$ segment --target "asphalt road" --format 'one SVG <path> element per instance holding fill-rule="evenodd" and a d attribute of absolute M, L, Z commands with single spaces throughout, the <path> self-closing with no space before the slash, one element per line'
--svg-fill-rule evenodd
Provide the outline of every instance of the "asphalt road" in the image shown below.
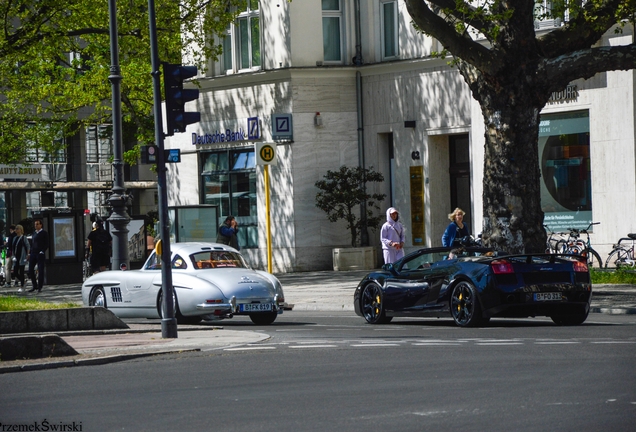
<path fill-rule="evenodd" d="M 582 326 L 558 327 L 548 319 L 494 320 L 487 327 L 474 329 L 456 328 L 449 320 L 397 319 L 390 325 L 372 326 L 349 312 L 294 312 L 269 327 L 256 327 L 241 318 L 223 323 L 228 329 L 248 328 L 266 333 L 271 338 L 259 343 L 235 348 L 148 358 L 99 366 L 69 368 L 0 375 L 0 422 L 2 426 L 20 424 L 80 426 L 82 431 L 132 430 L 297 431 L 330 430 L 353 431 L 482 431 L 632 431 L 636 413 L 636 316 L 593 315 Z"/>

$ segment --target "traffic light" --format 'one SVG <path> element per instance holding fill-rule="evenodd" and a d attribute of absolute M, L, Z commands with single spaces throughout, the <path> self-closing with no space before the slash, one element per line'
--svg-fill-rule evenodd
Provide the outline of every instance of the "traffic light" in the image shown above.
<path fill-rule="evenodd" d="M 153 164 L 157 163 L 158 146 L 152 145 L 147 146 L 140 146 L 140 154 L 141 164 Z"/>
<path fill-rule="evenodd" d="M 185 132 L 187 124 L 196 123 L 200 121 L 200 112 L 186 112 L 184 107 L 186 102 L 198 99 L 199 93 L 199 89 L 183 89 L 183 81 L 197 75 L 197 68 L 194 66 L 186 66 L 164 63 L 164 82 L 167 122 L 167 136 L 171 136 L 176 132 Z"/>

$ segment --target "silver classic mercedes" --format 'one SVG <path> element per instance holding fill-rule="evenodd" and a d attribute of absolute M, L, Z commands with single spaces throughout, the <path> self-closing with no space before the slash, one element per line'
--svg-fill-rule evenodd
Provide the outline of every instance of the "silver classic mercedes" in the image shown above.
<path fill-rule="evenodd" d="M 264 271 L 251 269 L 237 250 L 225 245 L 214 243 L 193 243 L 171 243 L 172 276 L 175 300 L 175 313 L 178 323 L 188 324 L 197 323 L 203 320 L 217 320 L 231 318 L 235 315 L 248 315 L 254 324 L 264 325 L 271 324 L 283 310 L 284 296 L 281 284 L 276 277 Z M 82 297 L 84 305 L 106 307 L 119 317 L 161 318 L 162 289 L 161 258 L 154 250 L 140 270 L 117 270 L 101 272 L 87 279 L 82 286 Z"/>

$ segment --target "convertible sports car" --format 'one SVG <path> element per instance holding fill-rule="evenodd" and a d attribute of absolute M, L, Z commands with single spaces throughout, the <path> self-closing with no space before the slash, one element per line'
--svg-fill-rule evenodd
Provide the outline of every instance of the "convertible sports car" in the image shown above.
<path fill-rule="evenodd" d="M 458 250 L 449 248 L 426 248 L 410 254 L 393 264 L 384 264 L 383 270 L 368 274 L 359 284 L 354 294 L 354 311 L 372 324 L 388 323 L 395 317 L 406 316 L 429 317 L 440 317 L 451 316 L 457 325 L 462 327 L 477 326 L 486 322 L 492 317 L 524 317 L 549 316 L 557 325 L 578 325 L 585 321 L 589 313 L 592 290 L 588 267 L 584 259 L 580 261 L 577 256 L 540 254 L 510 255 L 488 249 L 467 247 Z"/>
<path fill-rule="evenodd" d="M 273 323 L 279 314 L 283 313 L 284 294 L 279 280 L 268 272 L 250 269 L 238 251 L 226 245 L 213 243 L 175 243 L 170 246 L 172 257 L 172 275 L 175 299 L 175 313 L 178 323 L 199 323 L 202 319 L 215 320 L 231 318 L 235 315 L 248 315 L 255 324 L 264 325 Z M 120 317 L 161 318 L 162 289 L 161 258 L 154 251 L 140 270 L 122 271 L 117 270 L 101 272 L 87 279 L 82 286 L 82 297 L 84 305 L 106 307 Z"/>

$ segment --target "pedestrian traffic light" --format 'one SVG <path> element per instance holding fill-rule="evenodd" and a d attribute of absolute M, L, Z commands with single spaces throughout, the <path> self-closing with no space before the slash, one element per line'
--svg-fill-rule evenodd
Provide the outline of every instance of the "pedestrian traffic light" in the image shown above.
<path fill-rule="evenodd" d="M 154 145 L 150 145 L 146 146 L 140 146 L 140 154 L 141 164 L 153 164 L 157 163 L 158 146 Z"/>
<path fill-rule="evenodd" d="M 194 66 L 186 66 L 164 63 L 164 86 L 166 107 L 167 129 L 166 136 L 171 136 L 176 132 L 185 132 L 187 124 L 196 123 L 200 121 L 200 112 L 186 112 L 184 107 L 186 102 L 198 99 L 199 93 L 199 89 L 183 89 L 183 81 L 197 75 L 197 68 Z"/>

